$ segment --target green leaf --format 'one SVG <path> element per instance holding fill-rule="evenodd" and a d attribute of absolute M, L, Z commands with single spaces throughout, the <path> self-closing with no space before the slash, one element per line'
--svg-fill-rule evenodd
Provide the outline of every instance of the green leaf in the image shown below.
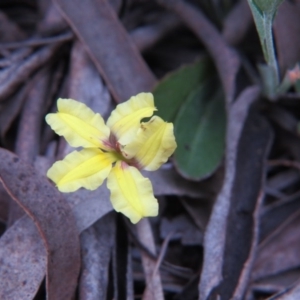
<path fill-rule="evenodd" d="M 277 11 L 278 7 L 284 0 L 248 0 L 249 5 L 251 9 L 259 36 L 264 55 L 267 63 L 270 64 L 272 61 L 273 55 L 275 59 L 275 54 L 273 42 L 272 31 L 272 24 Z"/>
<path fill-rule="evenodd" d="M 226 118 L 224 102 L 224 97 L 220 90 L 212 95 L 211 82 L 206 82 L 193 91 L 188 97 L 185 103 L 182 105 L 175 121 L 175 134 L 178 144 L 175 154 L 175 163 L 181 175 L 189 179 L 198 180 L 203 179 L 211 175 L 219 165 L 223 156 L 225 144 L 225 140 Z"/>
<path fill-rule="evenodd" d="M 167 76 L 159 83 L 154 92 L 155 104 L 158 109 L 158 115 L 168 121 L 174 122 L 174 130 L 177 143 L 177 148 L 174 155 L 175 164 L 179 173 L 186 178 L 194 180 L 200 180 L 207 177 L 213 173 L 219 165 L 222 160 L 224 150 L 226 122 L 224 97 L 221 91 L 221 85 L 217 78 L 217 74 L 211 62 L 206 58 L 204 58 L 194 64 L 183 67 Z"/>
<path fill-rule="evenodd" d="M 250 2 L 254 4 L 260 12 L 260 14 L 266 14 L 272 16 L 273 19 L 277 11 L 278 7 L 284 0 L 251 0 L 247 2 Z"/>
<path fill-rule="evenodd" d="M 158 115 L 167 121 L 173 121 L 183 101 L 193 89 L 195 89 L 200 83 L 205 81 L 209 77 L 211 77 L 214 72 L 214 68 L 212 62 L 206 57 L 201 59 L 194 64 L 185 66 L 176 71 L 172 73 L 161 81 L 154 90 L 153 92 L 156 106 L 158 110 Z"/>
<path fill-rule="evenodd" d="M 265 60 L 266 60 L 268 67 L 267 69 L 260 68 L 265 74 L 269 73 L 270 77 L 266 82 L 264 77 L 263 82 L 264 90 L 268 92 L 267 96 L 271 99 L 275 99 L 276 91 L 279 85 L 279 74 L 277 60 L 275 54 L 274 44 L 273 39 L 272 30 L 272 26 L 277 10 L 279 6 L 284 0 L 248 0 L 248 3 L 251 9 L 260 40 Z"/>

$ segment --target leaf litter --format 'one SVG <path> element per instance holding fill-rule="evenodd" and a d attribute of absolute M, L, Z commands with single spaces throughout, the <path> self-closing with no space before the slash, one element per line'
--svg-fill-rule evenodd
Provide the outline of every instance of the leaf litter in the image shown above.
<path fill-rule="evenodd" d="M 210 5 L 203 1 L 162 0 L 154 1 L 74 1 L 56 0 L 52 2 L 41 0 L 33 2 L 4 0 L 0 5 L 0 200 L 0 299 L 54 299 L 211 299 L 277 299 L 286 300 L 299 298 L 300 264 L 299 257 L 299 162 L 300 158 L 298 74 L 294 68 L 286 88 L 271 99 L 260 89 L 267 80 L 257 67 L 265 59 L 247 0 L 216 1 Z M 66 142 L 52 133 L 44 122 L 44 116 L 55 109 L 57 97 L 72 98 L 82 101 L 107 118 L 116 104 L 140 92 L 153 92 L 162 117 L 175 123 L 178 151 L 161 170 L 144 175 L 152 180 L 154 192 L 159 201 L 159 215 L 134 226 L 112 210 L 107 189 L 101 187 L 95 191 L 80 190 L 71 194 L 60 194 L 45 175 L 50 165 L 71 151 Z M 299 5 L 294 1 L 277 1 L 275 7 L 267 1 L 252 0 L 251 5 L 261 6 L 275 17 L 273 29 L 281 83 L 287 71 L 299 64 Z"/>

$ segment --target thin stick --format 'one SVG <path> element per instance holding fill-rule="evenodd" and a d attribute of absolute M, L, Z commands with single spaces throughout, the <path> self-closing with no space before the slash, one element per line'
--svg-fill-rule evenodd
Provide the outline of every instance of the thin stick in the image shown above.
<path fill-rule="evenodd" d="M 39 38 L 34 38 L 19 42 L 1 43 L 0 44 L 0 48 L 1 50 L 6 49 L 13 49 L 27 47 L 35 47 L 47 45 L 55 43 L 58 43 L 70 41 L 74 38 L 74 34 L 71 32 L 67 32 L 60 35 L 51 37 Z"/>
<path fill-rule="evenodd" d="M 155 272 L 155 267 L 156 263 L 145 253 L 141 251 L 142 262 L 144 270 L 146 282 L 146 289 L 142 299 L 145 300 L 164 300 L 162 285 L 160 276 L 159 272 Z M 137 233 L 140 240 L 143 245 L 147 245 L 147 248 L 156 256 L 156 249 L 152 232 L 150 224 L 148 219 L 144 218 L 136 225 Z"/>

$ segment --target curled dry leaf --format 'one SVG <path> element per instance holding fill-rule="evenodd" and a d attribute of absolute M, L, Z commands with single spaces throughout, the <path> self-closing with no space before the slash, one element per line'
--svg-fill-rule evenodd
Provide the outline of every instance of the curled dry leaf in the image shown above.
<path fill-rule="evenodd" d="M 228 119 L 225 180 L 224 180 L 223 187 L 216 200 L 207 229 L 204 242 L 204 263 L 199 288 L 201 299 L 216 299 L 220 297 L 224 299 L 242 299 L 253 262 L 255 250 L 258 242 L 258 215 L 263 195 L 262 190 L 264 179 L 264 163 L 269 150 L 272 137 L 272 132 L 267 122 L 257 112 L 254 108 L 250 110 L 250 106 L 256 98 L 258 90 L 255 86 L 245 90 L 230 109 Z"/>

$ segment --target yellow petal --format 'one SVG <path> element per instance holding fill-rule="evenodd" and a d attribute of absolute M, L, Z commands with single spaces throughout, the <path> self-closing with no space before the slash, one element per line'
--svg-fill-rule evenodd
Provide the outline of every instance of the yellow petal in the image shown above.
<path fill-rule="evenodd" d="M 177 146 L 174 135 L 173 130 L 173 124 L 165 122 L 158 116 L 153 116 L 149 122 L 143 123 L 142 122 L 141 127 L 134 141 L 127 145 L 123 149 L 123 153 L 126 158 L 130 158 L 134 157 L 140 167 L 141 168 L 149 171 L 153 171 L 158 169 L 163 163 L 165 163 L 175 150 Z"/>
<path fill-rule="evenodd" d="M 105 143 L 108 140 L 110 132 L 109 128 L 105 125 L 102 117 L 97 112 L 96 114 L 83 103 L 70 99 L 58 99 L 57 105 L 58 107 L 58 112 L 49 114 L 46 117 L 46 121 L 57 134 L 61 136 L 64 136 L 68 143 L 73 147 L 98 147 L 104 149 L 109 149 Z"/>
<path fill-rule="evenodd" d="M 111 192 L 111 196 L 110 199 L 115 210 L 122 213 L 128 217 L 135 225 L 141 218 L 149 216 L 158 216 L 158 203 L 153 194 L 153 191 L 151 183 L 149 179 L 143 177 L 139 171 L 134 167 L 129 166 L 124 162 L 118 161 L 108 176 L 107 185 Z"/>
<path fill-rule="evenodd" d="M 110 153 L 105 153 L 98 149 L 94 148 L 88 148 L 80 151 L 81 152 L 75 151 L 66 156 L 63 160 L 55 162 L 52 167 L 48 170 L 47 175 L 56 185 L 61 192 L 72 192 L 82 187 L 90 190 L 94 190 L 100 186 L 107 177 L 112 167 L 112 164 L 115 160 L 114 156 Z"/>
<path fill-rule="evenodd" d="M 117 105 L 116 109 L 112 113 L 107 121 L 107 125 L 115 135 L 119 143 L 124 145 L 128 143 L 135 135 L 140 125 L 141 119 L 152 116 L 153 113 L 156 109 L 154 105 L 154 101 L 152 93 L 141 93 L 137 95 L 132 97 L 127 101 L 121 104 Z"/>

